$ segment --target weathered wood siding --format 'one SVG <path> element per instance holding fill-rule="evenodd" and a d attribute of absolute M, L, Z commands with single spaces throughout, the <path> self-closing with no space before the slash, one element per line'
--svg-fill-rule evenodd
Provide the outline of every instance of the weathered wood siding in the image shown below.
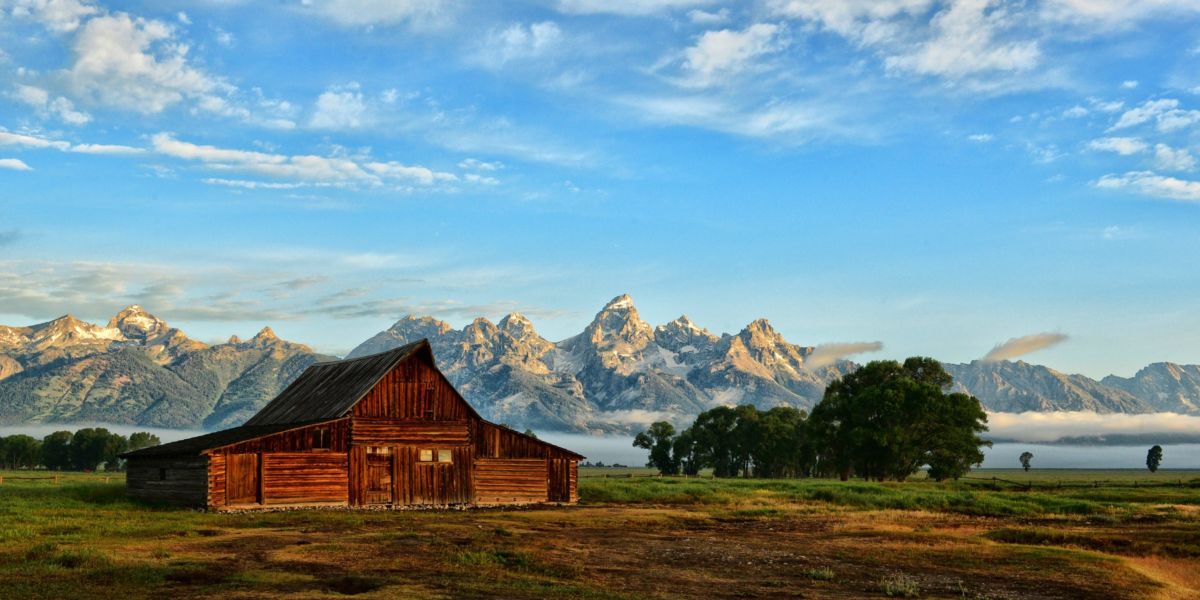
<path fill-rule="evenodd" d="M 346 503 L 348 498 L 347 454 L 332 452 L 310 452 L 306 453 L 270 453 L 262 455 L 262 495 L 264 504 L 331 503 Z"/>
<path fill-rule="evenodd" d="M 448 421 L 432 421 L 353 417 L 351 424 L 351 435 L 354 445 L 371 445 L 375 446 L 398 445 L 424 445 L 428 447 L 443 447 L 469 444 L 470 438 L 468 420 Z"/>
<path fill-rule="evenodd" d="M 143 500 L 204 507 L 207 493 L 207 470 L 208 462 L 205 456 L 180 458 L 168 457 L 133 457 L 128 461 L 126 479 L 127 493 L 131 496 Z"/>
<path fill-rule="evenodd" d="M 376 417 L 407 420 L 448 421 L 465 421 L 471 414 L 466 404 L 440 372 L 422 361 L 412 360 L 398 365 L 380 380 L 378 384 L 355 405 L 353 412 L 354 417 Z"/>
<path fill-rule="evenodd" d="M 577 461 L 566 459 L 547 459 L 548 474 L 549 502 L 573 502 L 577 500 L 574 493 L 577 483 Z"/>
<path fill-rule="evenodd" d="M 530 503 L 547 502 L 548 496 L 547 460 L 543 459 L 493 459 L 484 458 L 475 460 L 475 476 L 476 504 Z"/>
<path fill-rule="evenodd" d="M 573 458 L 571 455 L 559 449 L 509 429 L 484 421 L 480 420 L 474 423 L 473 436 L 475 448 L 475 456 L 479 458 Z"/>

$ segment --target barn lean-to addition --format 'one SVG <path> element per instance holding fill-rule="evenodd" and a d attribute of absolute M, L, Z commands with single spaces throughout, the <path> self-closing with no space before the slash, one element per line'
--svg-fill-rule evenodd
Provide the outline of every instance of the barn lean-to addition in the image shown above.
<path fill-rule="evenodd" d="M 291 506 L 448 506 L 577 502 L 577 467 L 582 455 L 483 420 L 436 367 L 428 340 L 422 340 L 393 350 L 355 359 L 314 364 L 243 426 L 127 453 L 127 491 L 132 497 L 220 509 L 236 509 Z"/>

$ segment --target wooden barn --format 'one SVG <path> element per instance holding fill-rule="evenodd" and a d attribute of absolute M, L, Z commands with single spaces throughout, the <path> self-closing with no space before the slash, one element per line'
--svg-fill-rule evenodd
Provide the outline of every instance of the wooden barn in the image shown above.
<path fill-rule="evenodd" d="M 481 419 L 436 367 L 427 339 L 392 350 L 355 359 L 314 364 L 243 426 L 127 453 L 127 492 L 133 497 L 220 509 L 237 509 L 292 506 L 441 506 L 577 502 L 577 465 L 581 455 Z"/>

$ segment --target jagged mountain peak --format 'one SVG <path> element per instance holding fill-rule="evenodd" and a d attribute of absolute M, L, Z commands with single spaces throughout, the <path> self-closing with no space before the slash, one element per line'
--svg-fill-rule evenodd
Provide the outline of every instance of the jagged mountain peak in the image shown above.
<path fill-rule="evenodd" d="M 636 310 L 632 297 L 626 293 L 618 296 L 609 301 L 602 309 L 602 311 Z"/>
<path fill-rule="evenodd" d="M 238 344 L 242 342 L 241 338 L 236 335 L 231 335 L 228 339 L 226 343 L 232 345 Z"/>
<path fill-rule="evenodd" d="M 269 341 L 278 340 L 278 337 L 271 327 L 265 325 L 252 339 L 252 341 L 258 340 L 259 341 Z"/>
<path fill-rule="evenodd" d="M 170 329 L 166 322 L 149 313 L 139 305 L 132 304 L 122 310 L 112 317 L 106 326 L 111 329 L 118 329 L 127 338 L 134 340 L 145 340 L 156 336 Z"/>
<path fill-rule="evenodd" d="M 430 316 L 422 316 L 406 315 L 393 324 L 389 330 L 395 332 L 402 332 L 408 334 L 420 332 L 428 334 L 420 337 L 430 337 L 444 334 L 455 330 L 449 323 Z"/>

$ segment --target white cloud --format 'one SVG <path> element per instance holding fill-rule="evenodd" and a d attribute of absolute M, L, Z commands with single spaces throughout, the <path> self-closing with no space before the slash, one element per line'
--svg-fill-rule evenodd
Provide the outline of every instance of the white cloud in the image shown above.
<path fill-rule="evenodd" d="M 44 89 L 29 85 L 17 84 L 13 95 L 17 99 L 35 108 L 39 114 L 56 117 L 66 123 L 74 125 L 86 124 L 91 120 L 91 116 L 84 112 L 76 110 L 74 104 L 68 99 L 64 97 L 53 97 Z"/>
<path fill-rule="evenodd" d="M 730 16 L 729 8 L 722 8 L 714 12 L 697 9 L 695 9 L 688 12 L 688 17 L 691 22 L 700 25 L 715 25 L 727 22 Z"/>
<path fill-rule="evenodd" d="M 481 64 L 497 67 L 512 61 L 539 57 L 551 52 L 561 45 L 563 38 L 562 32 L 555 22 L 545 21 L 526 25 L 515 23 L 502 30 L 491 32 L 485 40 L 483 46 L 477 54 L 477 59 Z"/>
<path fill-rule="evenodd" d="M 173 27 L 160 21 L 133 17 L 123 13 L 93 17 L 81 27 L 73 44 L 74 63 L 66 73 L 67 83 L 76 94 L 101 104 L 144 113 L 157 113 L 187 98 L 198 98 L 221 89 L 229 90 L 228 86 L 190 65 L 187 58 L 188 46 L 175 38 Z"/>
<path fill-rule="evenodd" d="M 1047 0 L 1042 5 L 1042 17 L 1048 21 L 1066 21 L 1112 28 L 1126 28 L 1135 25 L 1139 20 L 1166 14 L 1183 14 L 1200 12 L 1200 5 L 1192 0 Z"/>
<path fill-rule="evenodd" d="M 995 137 L 991 134 L 985 133 L 981 133 L 977 134 L 972 134 L 967 136 L 967 139 L 971 141 L 983 143 L 992 141 Z"/>
<path fill-rule="evenodd" d="M 1089 110 L 1082 106 L 1077 105 L 1068 109 L 1063 112 L 1063 117 L 1068 118 L 1080 118 L 1089 114 Z"/>
<path fill-rule="evenodd" d="M 13 158 L 2 158 L 0 161 L 0 169 L 6 169 L 22 171 L 32 171 L 32 168 L 27 165 L 26 163 L 19 159 Z"/>
<path fill-rule="evenodd" d="M 410 180 L 426 185 L 430 185 L 437 182 L 450 182 L 457 181 L 458 177 L 451 173 L 435 171 L 425 167 L 405 165 L 397 162 L 370 162 L 365 164 L 366 168 L 379 175 L 392 178 Z"/>
<path fill-rule="evenodd" d="M 998 39 L 1013 28 L 1014 23 L 1004 6 L 995 0 L 953 0 L 948 8 L 936 14 L 930 22 L 931 36 L 917 47 L 887 57 L 885 63 L 888 68 L 914 72 L 920 74 L 956 78 L 988 71 L 1027 71 L 1037 65 L 1041 54 L 1037 41 L 1002 41 Z"/>
<path fill-rule="evenodd" d="M 1160 143 L 1155 145 L 1155 163 L 1158 169 L 1172 171 L 1193 171 L 1196 167 L 1196 158 L 1185 148 L 1175 149 L 1165 144 Z"/>
<path fill-rule="evenodd" d="M 1188 127 L 1200 122 L 1200 111 L 1181 109 L 1180 102 L 1176 99 L 1165 98 L 1156 100 L 1149 100 L 1138 106 L 1124 112 L 1109 130 L 1117 130 L 1140 125 L 1154 121 L 1158 130 L 1162 132 L 1169 132 Z"/>
<path fill-rule="evenodd" d="M 145 153 L 144 149 L 124 145 L 102 144 L 94 144 L 86 143 L 84 144 L 76 144 L 69 149 L 73 152 L 88 154 L 132 155 Z"/>
<path fill-rule="evenodd" d="M 248 189 L 294 189 L 303 187 L 307 184 L 301 183 L 279 182 L 268 182 L 249 180 L 218 178 L 206 178 L 201 180 L 205 184 Z"/>
<path fill-rule="evenodd" d="M 1101 151 L 1114 152 L 1123 156 L 1131 155 L 1143 152 L 1148 149 L 1148 145 L 1139 139 L 1128 137 L 1106 137 L 1093 140 L 1087 145 L 1089 149 Z"/>
<path fill-rule="evenodd" d="M 439 24 L 451 19 L 456 11 L 458 3 L 451 0 L 302 0 L 302 6 L 343 26 L 384 26 L 406 24 L 421 26 L 430 26 Z"/>
<path fill-rule="evenodd" d="M 1089 411 L 1034 412 L 1020 413 L 988 412 L 989 437 L 1005 439 L 1014 439 L 1025 442 L 1052 442 L 1065 437 L 1090 436 L 1110 434 L 1182 433 L 1194 433 L 1200 430 L 1200 417 L 1173 413 L 1123 414 L 1101 414 Z"/>
<path fill-rule="evenodd" d="M 880 342 L 863 342 L 859 343 L 841 343 L 823 344 L 815 348 L 812 354 L 806 358 L 805 363 L 809 368 L 816 369 L 831 365 L 848 356 L 881 350 L 884 345 Z"/>
<path fill-rule="evenodd" d="M 22 17 L 34 19 L 50 30 L 59 33 L 74 32 L 87 17 L 99 13 L 100 9 L 90 3 L 73 0 L 16 0 L 12 5 L 11 14 L 15 17 Z"/>
<path fill-rule="evenodd" d="M 1059 344 L 1067 339 L 1067 335 L 1055 333 L 1039 333 L 1010 339 L 1005 342 L 998 344 L 980 360 L 987 361 L 1009 360 Z"/>
<path fill-rule="evenodd" d="M 142 149 L 123 145 L 97 144 L 86 143 L 73 145 L 66 141 L 56 140 L 29 134 L 20 134 L 0 130 L 0 145 L 15 145 L 38 149 L 53 149 L 66 152 L 72 152 L 88 154 L 136 154 L 144 152 Z"/>
<path fill-rule="evenodd" d="M 288 155 L 200 145 L 178 140 L 168 133 L 160 133 L 152 137 L 153 148 L 160 154 L 185 160 L 197 161 L 214 170 L 229 172 L 246 172 L 320 186 L 375 186 L 400 183 L 428 186 L 451 183 L 459 180 L 457 175 L 420 166 L 407 165 L 393 161 L 374 161 L 338 156 Z M 206 183 L 253 189 L 282 188 L 286 186 L 237 179 L 209 178 Z"/>
<path fill-rule="evenodd" d="M 458 163 L 458 167 L 465 170 L 496 171 L 504 168 L 504 164 L 498 161 L 488 162 L 483 161 L 473 158 L 466 158 Z"/>
<path fill-rule="evenodd" d="M 668 11 L 712 4 L 714 0 L 559 0 L 557 7 L 560 12 L 572 14 L 612 14 L 634 16 L 643 16 L 656 14 Z"/>
<path fill-rule="evenodd" d="M 315 104 L 314 112 L 309 123 L 311 127 L 322 129 L 355 129 L 367 123 L 367 108 L 357 82 L 344 86 L 333 87 L 320 94 Z"/>
<path fill-rule="evenodd" d="M 13 145 L 24 146 L 34 148 L 51 148 L 64 151 L 70 149 L 70 144 L 66 142 L 53 140 L 33 135 L 13 133 L 0 130 L 0 145 Z"/>
<path fill-rule="evenodd" d="M 933 5 L 933 0 L 771 0 L 767 5 L 773 13 L 786 17 L 817 22 L 824 28 L 863 44 L 875 44 L 892 39 L 896 34 L 896 26 L 888 22 L 898 17 L 914 17 L 925 13 Z"/>
<path fill-rule="evenodd" d="M 1104 189 L 1128 189 L 1136 193 L 1152 197 L 1187 202 L 1200 202 L 1200 181 L 1186 180 L 1168 176 L 1164 176 L 1148 171 L 1133 171 L 1121 175 L 1111 174 L 1105 175 L 1094 183 L 1096 187 Z"/>
<path fill-rule="evenodd" d="M 699 37 L 694 45 L 685 50 L 683 68 L 688 74 L 687 83 L 700 86 L 709 86 L 731 75 L 735 75 L 752 66 L 755 59 L 763 55 L 779 51 L 787 46 L 786 40 L 781 39 L 781 28 L 776 24 L 756 23 L 740 31 L 726 29 L 706 32 Z"/>
<path fill-rule="evenodd" d="M 183 11 L 179 11 L 176 15 L 177 20 L 182 24 L 186 25 L 190 25 L 191 21 L 188 15 Z"/>

